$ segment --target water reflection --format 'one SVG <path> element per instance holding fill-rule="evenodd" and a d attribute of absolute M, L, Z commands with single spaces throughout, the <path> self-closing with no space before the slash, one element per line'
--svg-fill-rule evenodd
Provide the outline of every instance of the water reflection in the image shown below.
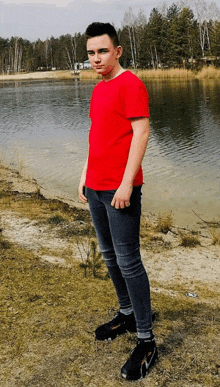
<path fill-rule="evenodd" d="M 151 114 L 151 126 L 153 135 L 157 140 L 162 152 L 168 156 L 182 163 L 190 162 L 199 163 L 212 163 L 213 161 L 219 165 L 220 127 L 220 88 L 216 86 L 214 95 L 212 87 L 212 98 L 208 99 L 207 94 L 210 90 L 205 89 L 203 84 L 201 84 L 197 81 L 184 83 L 162 83 L 156 84 L 153 82 L 147 85 L 151 98 L 150 102 Z M 218 113 L 218 120 L 215 119 Z"/>
<path fill-rule="evenodd" d="M 214 214 L 218 212 L 220 196 L 219 182 L 220 158 L 220 83 L 214 82 L 162 82 L 148 81 L 146 85 L 150 94 L 151 136 L 147 153 L 143 163 L 145 182 L 143 200 L 145 208 L 154 210 L 179 208 L 181 213 L 186 212 L 189 217 L 189 205 L 197 208 L 199 213 Z M 76 80 L 72 81 L 42 81 L 7 83 L 0 83 L 0 156 L 3 161 L 17 168 L 22 164 L 23 172 L 36 178 L 40 184 L 54 191 L 76 199 L 78 182 L 87 152 L 87 141 L 90 122 L 88 115 L 91 92 L 96 82 Z"/>

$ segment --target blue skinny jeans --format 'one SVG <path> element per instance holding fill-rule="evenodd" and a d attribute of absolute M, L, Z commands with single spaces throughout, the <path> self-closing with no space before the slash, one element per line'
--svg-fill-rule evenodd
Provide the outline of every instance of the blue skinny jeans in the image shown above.
<path fill-rule="evenodd" d="M 139 338 L 148 338 L 152 336 L 152 324 L 149 281 L 147 274 L 142 262 L 140 254 L 140 245 L 139 241 L 141 206 L 141 186 L 137 187 L 133 187 L 133 191 L 130 200 L 130 206 L 123 209 L 116 209 L 110 205 L 116 190 L 100 191 L 93 190 L 86 187 L 85 193 L 87 197 L 93 223 L 95 228 L 99 246 L 115 288 L 119 303 L 120 310 L 133 310 L 135 316 L 137 328 L 137 333 Z"/>

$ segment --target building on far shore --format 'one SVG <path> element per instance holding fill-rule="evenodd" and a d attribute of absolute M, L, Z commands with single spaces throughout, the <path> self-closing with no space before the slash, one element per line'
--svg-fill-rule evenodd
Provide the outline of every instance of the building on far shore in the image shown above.
<path fill-rule="evenodd" d="M 80 63 L 81 62 L 76 62 L 74 65 L 74 70 L 81 70 L 90 69 L 92 68 L 89 60 L 85 60 L 84 62 Z"/>

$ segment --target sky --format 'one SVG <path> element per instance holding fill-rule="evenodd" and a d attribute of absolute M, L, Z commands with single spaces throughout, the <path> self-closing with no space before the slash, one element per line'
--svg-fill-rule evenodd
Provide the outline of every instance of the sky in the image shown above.
<path fill-rule="evenodd" d="M 71 1 L 67 0 L 6 0 L 0 1 L 0 37 L 5 38 L 9 38 L 13 36 L 18 36 L 33 42 L 39 38 L 43 40 L 52 36 L 56 37 L 70 33 L 73 34 L 76 32 L 84 32 L 88 24 L 97 21 L 114 23 L 117 28 L 121 27 L 121 23 L 125 12 L 131 7 L 136 16 L 141 8 L 148 18 L 152 9 L 163 2 L 159 0 L 75 0 Z M 216 5 L 220 8 L 220 0 L 215 0 Z M 172 4 L 176 0 L 168 0 L 167 3 Z M 207 4 L 213 0 L 206 0 Z"/>

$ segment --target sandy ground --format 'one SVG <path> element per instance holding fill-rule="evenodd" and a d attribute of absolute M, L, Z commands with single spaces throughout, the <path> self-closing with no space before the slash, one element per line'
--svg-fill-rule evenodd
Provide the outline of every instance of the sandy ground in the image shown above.
<path fill-rule="evenodd" d="M 8 81 L 27 80 L 33 80 L 52 79 L 58 79 L 62 78 L 63 79 L 67 78 L 70 79 L 76 76 L 72 70 L 66 70 L 61 71 L 41 71 L 30 73 L 21 73 L 10 75 L 0 75 L 0 81 Z"/>
<path fill-rule="evenodd" d="M 142 257 L 151 281 L 162 285 L 162 287 L 158 286 L 153 286 L 154 290 L 160 292 L 167 288 L 167 292 L 175 297 L 175 291 L 169 291 L 169 284 L 176 284 L 183 285 L 188 292 L 190 297 L 195 296 L 198 300 L 200 296 L 199 291 L 203 283 L 208 290 L 220 292 L 220 245 L 212 245 L 212 239 L 201 233 L 199 237 L 201 245 L 193 248 L 185 248 L 180 246 L 180 242 L 178 234 L 178 227 L 174 227 L 173 231 L 160 235 L 162 243 L 158 242 L 152 246 L 148 246 L 142 247 Z M 78 256 L 79 252 L 73 241 L 69 239 L 61 238 L 57 232 L 46 225 L 39 225 L 38 222 L 23 217 L 9 210 L 0 212 L 0 223 L 4 237 L 40 254 L 41 258 L 49 261 L 55 264 L 69 265 L 71 261 L 63 257 L 62 251 L 67 249 L 73 253 L 71 259 Z M 16 172 L 0 166 L 0 179 L 9 182 L 13 191 L 26 192 L 36 192 L 37 186 L 37 181 L 24 179 Z M 41 254 L 42 249 L 47 249 L 48 254 Z M 164 249 L 164 242 L 168 246 Z"/>

